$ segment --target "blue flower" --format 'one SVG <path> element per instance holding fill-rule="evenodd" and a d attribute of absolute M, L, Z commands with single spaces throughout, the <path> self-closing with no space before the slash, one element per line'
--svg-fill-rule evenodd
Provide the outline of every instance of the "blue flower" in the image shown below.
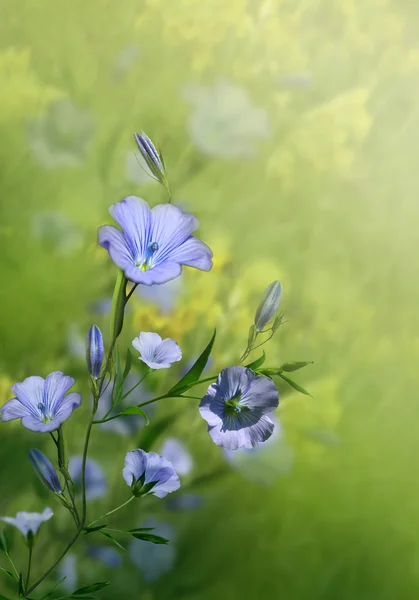
<path fill-rule="evenodd" d="M 173 568 L 176 557 L 175 537 L 173 529 L 168 523 L 158 521 L 154 519 L 148 519 L 140 524 L 140 527 L 145 527 L 154 528 L 152 533 L 170 540 L 170 544 L 153 544 L 143 540 L 133 539 L 129 548 L 129 555 L 134 565 L 140 569 L 144 580 L 148 582 L 158 581 L 159 577 Z"/>
<path fill-rule="evenodd" d="M 201 507 L 203 503 L 203 498 L 196 494 L 190 494 L 187 493 L 183 494 L 178 494 L 173 497 L 170 497 L 166 502 L 166 507 L 170 510 L 174 511 L 193 510 Z"/>
<path fill-rule="evenodd" d="M 51 463 L 43 453 L 37 449 L 31 449 L 29 453 L 29 458 L 36 474 L 44 485 L 51 491 L 60 495 L 63 491 L 63 488 L 60 482 L 56 471 Z"/>
<path fill-rule="evenodd" d="M 85 474 L 86 492 L 86 497 L 89 501 L 103 497 L 107 491 L 107 484 L 105 476 L 102 469 L 98 463 L 92 459 L 87 458 Z M 69 461 L 68 470 L 71 476 L 77 491 L 81 491 L 82 461 L 82 456 L 72 456 Z"/>
<path fill-rule="evenodd" d="M 280 281 L 274 281 L 267 288 L 259 304 L 255 314 L 254 324 L 257 332 L 261 332 L 274 316 L 278 308 L 282 293 L 282 287 Z"/>
<path fill-rule="evenodd" d="M 104 355 L 104 346 L 102 334 L 99 328 L 95 324 L 89 328 L 86 338 L 86 360 L 89 373 L 94 379 L 98 379 L 102 366 Z"/>
<path fill-rule="evenodd" d="M 87 550 L 87 554 L 91 557 L 107 566 L 111 568 L 119 568 L 122 564 L 122 558 L 118 551 L 108 547 L 104 546 L 89 546 Z"/>
<path fill-rule="evenodd" d="M 183 476 L 189 474 L 193 466 L 193 461 L 191 456 L 184 446 L 179 440 L 172 438 L 165 439 L 165 441 L 161 449 L 161 455 L 165 457 L 173 466 L 175 470 L 178 474 Z"/>
<path fill-rule="evenodd" d="M 210 86 L 188 85 L 184 92 L 184 97 L 193 106 L 188 125 L 189 133 L 193 141 L 200 150 L 208 155 L 226 158 L 253 157 L 257 152 L 257 142 L 269 137 L 269 124 L 266 110 L 253 105 L 246 90 L 233 84 L 223 81 L 219 81 Z"/>
<path fill-rule="evenodd" d="M 191 235 L 197 228 L 199 224 L 198 220 L 192 215 L 187 214 L 171 204 L 158 205 L 151 209 L 146 201 L 133 195 L 110 207 L 109 212 L 122 228 L 122 232 L 112 226 L 107 225 L 99 228 L 98 237 L 99 244 L 108 251 L 111 258 L 116 265 L 125 272 L 126 277 L 133 282 L 148 285 L 161 284 L 180 276 L 183 264 L 206 271 L 212 268 L 212 252 L 202 241 Z"/>
<path fill-rule="evenodd" d="M 170 368 L 174 362 L 180 361 L 182 357 L 181 349 L 173 339 L 167 338 L 164 341 L 157 333 L 147 332 L 141 332 L 139 336 L 132 341 L 134 348 L 140 352 L 139 360 L 143 361 L 146 364 L 152 369 L 157 369 Z"/>
<path fill-rule="evenodd" d="M 229 450 L 235 450 L 242 447 L 251 448 L 266 440 L 272 435 L 274 428 L 274 422 L 266 415 L 276 409 L 279 402 L 278 393 L 273 382 L 270 378 L 259 375 L 245 367 L 235 366 L 224 369 L 219 375 L 216 383 L 210 385 L 206 394 L 202 399 L 200 405 L 201 416 L 208 422 L 208 431 L 215 444 Z"/>
<path fill-rule="evenodd" d="M 145 420 L 142 416 L 136 415 L 129 415 L 100 424 L 98 427 L 104 430 L 113 432 L 122 435 L 130 435 L 134 433 L 145 424 Z M 130 395 L 109 414 L 113 416 L 121 411 L 123 407 L 141 403 L 151 399 L 153 395 L 148 388 L 145 383 L 141 383 L 134 391 L 131 395 Z M 112 404 L 112 392 L 113 386 L 111 383 L 104 391 L 100 399 L 96 417 L 99 420 L 103 418 L 111 408 Z M 135 375 L 131 374 L 125 380 L 123 392 L 126 393 L 137 383 L 138 379 Z M 146 408 L 149 415 L 153 410 L 155 405 L 153 404 Z"/>
<path fill-rule="evenodd" d="M 74 554 L 67 554 L 63 560 L 62 560 L 57 569 L 57 577 L 58 581 L 63 580 L 61 584 L 64 590 L 68 592 L 72 592 L 77 586 L 78 581 L 77 562 L 77 556 Z"/>
<path fill-rule="evenodd" d="M 32 376 L 27 378 L 22 382 L 13 384 L 11 391 L 17 396 L 4 404 L 1 411 L 1 418 L 3 422 L 15 419 L 22 419 L 22 425 L 31 431 L 43 433 L 56 430 L 63 422 L 69 418 L 75 408 L 79 407 L 81 403 L 81 396 L 77 393 L 66 394 L 76 381 L 58 370 L 48 375 L 45 380 L 39 376 Z"/>
<path fill-rule="evenodd" d="M 36 535 L 42 523 L 48 520 L 54 515 L 50 508 L 46 508 L 43 512 L 44 513 L 18 512 L 16 517 L 0 517 L 0 520 L 14 526 L 22 533 L 26 539 L 30 533 L 34 536 Z"/>
<path fill-rule="evenodd" d="M 139 496 L 147 494 L 152 494 L 159 498 L 163 498 L 169 493 L 179 489 L 180 485 L 179 478 L 170 462 L 165 458 L 153 452 L 148 453 L 140 449 L 136 449 L 127 454 L 125 460 L 125 466 L 122 473 L 125 481 L 131 488 L 134 495 Z"/>
<path fill-rule="evenodd" d="M 162 314 L 167 314 L 171 313 L 175 306 L 177 300 L 182 291 L 182 282 L 181 277 L 160 285 L 154 286 L 138 285 L 136 292 L 142 298 L 152 303 L 157 304 Z"/>

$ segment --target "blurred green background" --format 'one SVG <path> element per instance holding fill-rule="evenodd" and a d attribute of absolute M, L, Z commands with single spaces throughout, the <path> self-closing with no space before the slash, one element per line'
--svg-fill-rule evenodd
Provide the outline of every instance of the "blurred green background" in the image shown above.
<path fill-rule="evenodd" d="M 152 204 L 165 201 L 164 190 L 147 178 L 136 161 L 132 132 L 144 129 L 164 153 L 175 202 L 200 217 L 200 236 L 214 249 L 215 267 L 209 274 L 185 269 L 179 284 L 154 299 L 137 294 L 127 315 L 121 350 L 142 330 L 173 336 L 181 345 L 186 360 L 163 377 L 150 377 L 149 393 L 164 391 L 206 344 L 215 325 L 218 331 L 211 371 L 238 362 L 261 293 L 270 281 L 279 278 L 284 286 L 282 305 L 287 321 L 267 347 L 269 367 L 291 359 L 315 361 L 294 377 L 312 393 L 313 400 L 280 386 L 279 437 L 257 453 L 240 453 L 229 461 L 209 438 L 194 401 L 170 400 L 150 414 L 152 425 L 122 432 L 95 430 L 91 454 L 107 474 L 108 494 L 92 503 L 92 520 L 129 496 L 121 475 L 125 453 L 136 447 L 158 450 L 168 436 L 181 439 L 193 458 L 194 468 L 183 480 L 185 490 L 202 498 L 200 507 L 180 509 L 154 498 L 131 506 L 114 523 L 135 527 L 151 517 L 170 530 L 170 555 L 130 549 L 114 569 L 93 557 L 88 545 L 107 546 L 107 539 L 84 539 L 75 547 L 72 562 L 79 586 L 108 578 L 113 583 L 99 597 L 153 600 L 280 597 L 289 600 L 417 599 L 419 591 L 418 361 L 419 345 L 417 300 L 419 188 L 419 4 L 408 0 L 142 0 L 54 2 L 50 0 L 0 0 L 0 391 L 2 403 L 10 397 L 9 386 L 27 376 L 59 369 L 74 376 L 85 403 L 65 427 L 70 456 L 79 454 L 90 403 L 83 354 L 83 338 L 92 321 L 108 332 L 105 301 L 111 297 L 115 272 L 106 252 L 96 245 L 96 227 L 110 221 L 107 206 L 129 194 L 141 195 Z M 39 575 L 69 538 L 72 523 L 34 477 L 27 458 L 28 448 L 39 447 L 52 459 L 51 438 L 30 433 L 15 422 L 1 425 L 1 515 L 51 506 L 56 514 L 42 529 L 37 550 Z M 17 533 L 13 537 L 15 562 L 24 567 L 24 547 Z M 7 578 L 0 582 L 1 593 L 12 596 Z"/>

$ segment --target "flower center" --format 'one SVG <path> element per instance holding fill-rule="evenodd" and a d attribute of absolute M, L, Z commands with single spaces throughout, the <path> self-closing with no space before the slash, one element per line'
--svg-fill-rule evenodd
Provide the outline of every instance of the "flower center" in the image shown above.
<path fill-rule="evenodd" d="M 39 402 L 37 406 L 41 414 L 42 420 L 45 423 L 49 423 L 51 420 L 50 416 L 47 413 L 47 409 L 46 405 L 42 402 Z"/>
<path fill-rule="evenodd" d="M 153 265 L 151 263 L 153 255 L 156 253 L 159 248 L 159 244 L 156 242 L 152 242 L 148 244 L 148 245 L 145 257 L 145 260 L 138 262 L 136 266 L 140 268 L 142 271 L 146 271 L 150 269 Z"/>
<path fill-rule="evenodd" d="M 241 391 L 238 391 L 232 398 L 226 401 L 225 408 L 227 413 L 232 414 L 237 414 L 241 413 L 242 409 L 242 406 L 240 405 L 241 397 L 242 396 Z"/>

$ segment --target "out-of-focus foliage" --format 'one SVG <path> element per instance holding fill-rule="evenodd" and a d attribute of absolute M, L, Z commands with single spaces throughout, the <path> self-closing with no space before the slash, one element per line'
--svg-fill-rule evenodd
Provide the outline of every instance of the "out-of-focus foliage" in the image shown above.
<path fill-rule="evenodd" d="M 267 347 L 267 366 L 277 366 L 286 360 L 311 360 L 315 362 L 294 376 L 314 397 L 299 396 L 279 380 L 281 439 L 246 465 L 244 454 L 235 465 L 210 441 L 194 400 L 167 400 L 151 414 L 152 423 L 124 437 L 113 430 L 95 429 L 91 455 L 104 469 L 109 483 L 107 496 L 93 501 L 96 515 L 127 499 L 121 472 L 124 454 L 135 447 L 156 450 L 169 435 L 181 439 L 194 458 L 194 471 L 182 480 L 185 490 L 203 497 L 201 506 L 175 511 L 165 501 L 143 499 L 114 521 L 134 527 L 151 517 L 176 532 L 167 569 L 152 565 L 159 578 L 145 576 L 127 552 L 112 575 L 83 542 L 74 548 L 78 586 L 109 576 L 113 584 L 100 597 L 136 599 L 285 597 L 289 600 L 416 599 L 419 589 L 419 544 L 417 540 L 419 491 L 417 456 L 419 321 L 417 308 L 419 155 L 419 70 L 418 5 L 408 0 L 229 0 L 123 0 L 115 3 L 2 0 L 0 26 L 0 309 L 0 401 L 8 400 L 10 382 L 60 369 L 74 376 L 85 403 L 66 427 L 70 455 L 79 455 L 90 400 L 80 342 L 93 321 L 107 333 L 106 308 L 98 314 L 97 303 L 111 297 L 115 273 L 105 251 L 95 246 L 97 226 L 109 221 L 107 206 L 131 193 L 145 197 L 152 204 L 165 201 L 164 190 L 147 178 L 136 160 L 132 132 L 143 129 L 163 151 L 175 203 L 196 214 L 201 222 L 200 236 L 215 250 L 214 268 L 209 274 L 185 269 L 179 287 L 166 291 L 171 299 L 135 294 L 129 306 L 121 350 L 142 330 L 176 338 L 186 358 L 162 379 L 150 376 L 150 390 L 162 394 L 204 347 L 216 326 L 217 338 L 209 375 L 238 360 L 246 346 L 248 329 L 267 283 L 279 278 L 284 290 L 281 306 L 287 320 Z M 51 456 L 50 441 L 11 423 L 2 425 L 1 515 L 43 508 L 53 502 L 32 474 L 26 452 L 35 445 Z M 43 529 L 38 552 L 49 563 L 66 541 L 61 532 L 72 527 L 56 504 L 54 517 Z M 0 591 L 7 595 L 7 581 L 0 581 Z"/>

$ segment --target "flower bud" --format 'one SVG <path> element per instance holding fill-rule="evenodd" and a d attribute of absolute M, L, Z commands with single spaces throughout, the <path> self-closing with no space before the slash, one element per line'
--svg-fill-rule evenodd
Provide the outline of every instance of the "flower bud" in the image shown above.
<path fill-rule="evenodd" d="M 274 316 L 278 308 L 282 293 L 282 287 L 280 281 L 274 281 L 268 286 L 256 311 L 254 322 L 256 331 L 260 333 L 264 328 Z"/>
<path fill-rule="evenodd" d="M 92 325 L 89 329 L 86 338 L 86 361 L 90 375 L 95 379 L 99 378 L 104 356 L 104 347 L 102 334 L 100 330 L 96 325 Z"/>
<path fill-rule="evenodd" d="M 134 138 L 136 142 L 140 152 L 150 171 L 156 180 L 166 187 L 168 187 L 167 177 L 164 162 L 161 153 L 158 152 L 150 138 L 142 131 L 141 134 L 137 133 L 134 134 Z"/>
<path fill-rule="evenodd" d="M 43 484 L 51 491 L 57 494 L 61 494 L 63 490 L 57 474 L 52 464 L 42 452 L 37 449 L 31 449 L 29 453 L 29 459 L 37 475 Z"/>

